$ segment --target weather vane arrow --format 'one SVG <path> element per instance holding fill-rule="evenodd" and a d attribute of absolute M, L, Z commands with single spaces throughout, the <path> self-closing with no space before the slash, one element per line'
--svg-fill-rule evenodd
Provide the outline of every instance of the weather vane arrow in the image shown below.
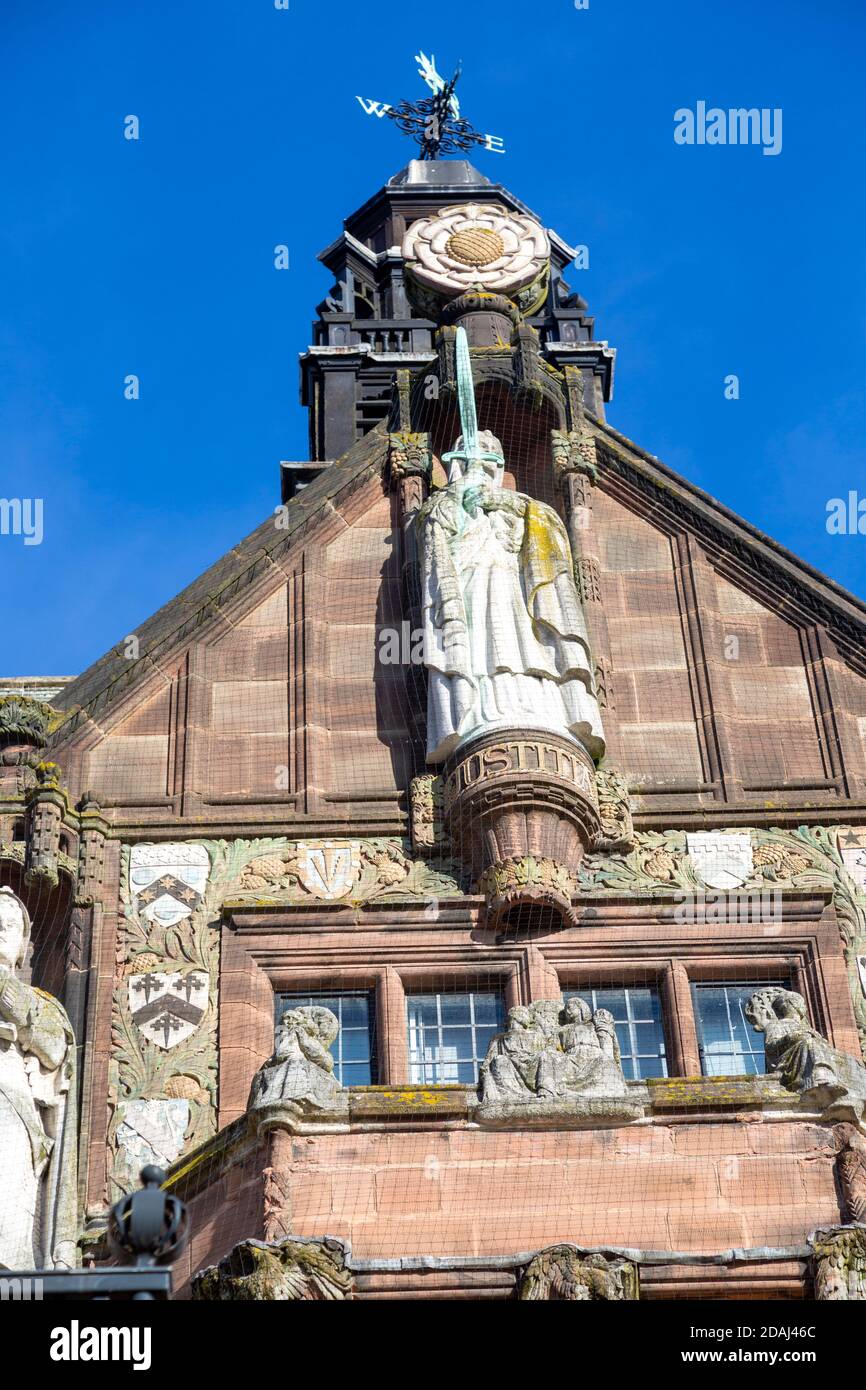
<path fill-rule="evenodd" d="M 504 142 L 501 137 L 477 132 L 466 119 L 461 117 L 459 103 L 454 90 L 461 71 L 460 64 L 449 82 L 436 71 L 434 55 L 428 57 L 422 51 L 415 55 L 419 74 L 434 96 L 411 103 L 405 100 L 395 106 L 356 96 L 366 115 L 393 119 L 400 129 L 418 142 L 422 159 L 434 160 L 443 155 L 480 146 L 494 153 L 505 153 Z"/>

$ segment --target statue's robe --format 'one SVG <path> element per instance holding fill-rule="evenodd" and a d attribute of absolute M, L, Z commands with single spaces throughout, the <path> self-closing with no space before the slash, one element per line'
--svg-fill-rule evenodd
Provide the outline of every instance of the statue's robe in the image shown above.
<path fill-rule="evenodd" d="M 77 1262 L 77 1191 L 75 1075 L 75 1046 L 71 1026 L 63 1008 L 55 998 L 8 975 L 0 988 L 0 1157 L 4 1179 L 0 1189 L 0 1268 L 23 1270 L 60 1267 L 73 1268 Z"/>
<path fill-rule="evenodd" d="M 596 759 L 604 752 L 604 737 L 594 686 L 591 655 L 585 621 L 575 587 L 569 543 L 563 523 L 552 508 L 520 494 L 497 491 L 495 508 L 470 514 L 464 509 L 462 479 L 433 495 L 418 516 L 422 542 L 424 661 L 428 669 L 428 761 L 435 764 L 447 758 L 462 742 L 496 728 L 539 729 L 578 739 Z"/>
<path fill-rule="evenodd" d="M 812 1094 L 826 1103 L 846 1095 L 856 1102 L 861 1111 L 866 1101 L 866 1070 L 860 1061 L 836 1049 L 823 1037 L 799 1018 L 785 1018 L 768 1022 L 765 1028 L 765 1052 L 768 1070 L 780 1073 L 784 1086 L 808 1095 Z"/>

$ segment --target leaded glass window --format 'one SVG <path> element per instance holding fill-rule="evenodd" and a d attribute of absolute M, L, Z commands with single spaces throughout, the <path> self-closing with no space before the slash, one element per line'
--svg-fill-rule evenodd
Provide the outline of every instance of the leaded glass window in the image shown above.
<path fill-rule="evenodd" d="M 490 1041 L 504 1026 L 504 1008 L 501 994 L 497 992 L 472 991 L 407 995 L 408 1038 L 411 1082 L 416 1085 L 473 1084 L 477 1081 L 480 1063 L 486 1055 Z"/>
<path fill-rule="evenodd" d="M 565 991 L 562 998 L 580 997 L 593 1009 L 607 1009 L 613 1016 L 620 1050 L 624 1076 L 631 1080 L 668 1076 L 664 1034 L 659 996 L 655 986 L 639 987 L 595 988 Z"/>

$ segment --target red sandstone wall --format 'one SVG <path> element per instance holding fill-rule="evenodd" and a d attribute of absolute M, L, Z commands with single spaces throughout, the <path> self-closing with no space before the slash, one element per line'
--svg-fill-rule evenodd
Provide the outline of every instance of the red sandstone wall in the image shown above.
<path fill-rule="evenodd" d="M 818 1224 L 840 1220 L 828 1132 L 815 1124 L 729 1121 L 595 1131 L 527 1133 L 463 1131 L 310 1137 L 292 1140 L 293 1231 L 303 1235 L 333 1234 L 350 1240 L 355 1256 L 384 1257 L 412 1254 L 509 1254 L 559 1240 L 712 1253 L 733 1246 L 783 1245 L 800 1242 Z"/>

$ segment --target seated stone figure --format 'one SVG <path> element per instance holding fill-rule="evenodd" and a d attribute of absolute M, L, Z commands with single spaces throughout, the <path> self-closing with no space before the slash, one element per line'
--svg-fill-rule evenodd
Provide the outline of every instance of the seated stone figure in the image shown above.
<path fill-rule="evenodd" d="M 334 1061 L 329 1049 L 339 1032 L 339 1024 L 335 1015 L 326 1008 L 314 1006 L 287 1010 L 279 1020 L 274 1054 L 254 1076 L 248 1106 L 251 1111 L 287 1103 L 300 1111 L 330 1110 L 338 1107 L 342 1088 L 333 1073 Z"/>
<path fill-rule="evenodd" d="M 571 998 L 563 1007 L 562 1000 L 540 1001 L 528 1006 L 519 1006 L 509 1011 L 507 1032 L 498 1035 L 492 1041 L 481 1070 L 481 1105 L 526 1104 L 626 1096 L 629 1090 L 622 1071 L 613 1018 L 606 1010 L 592 1011 L 583 999 Z"/>
<path fill-rule="evenodd" d="M 779 1074 L 785 1086 L 800 1093 L 807 1103 L 838 1116 L 851 1115 L 858 1120 L 862 1117 L 866 1098 L 866 1068 L 860 1060 L 837 1050 L 809 1025 L 806 1004 L 801 994 L 778 987 L 756 991 L 745 1006 L 744 1013 L 757 1031 L 764 1033 L 766 1057 L 768 1070 Z"/>
<path fill-rule="evenodd" d="M 588 1004 L 578 997 L 571 997 L 562 1008 L 562 1025 L 558 1030 L 558 1048 L 546 1053 L 540 1065 L 539 1093 L 554 1098 L 561 1098 L 573 1093 L 588 1096 L 624 1095 L 627 1091 L 627 1084 L 622 1072 L 620 1051 L 616 1036 L 613 1015 L 602 1009 L 593 1012 Z"/>
<path fill-rule="evenodd" d="M 541 1001 L 531 1006 L 515 1006 L 508 1011 L 508 1030 L 496 1036 L 492 1041 L 481 1069 L 482 1094 L 485 1102 L 499 1102 L 525 1095 L 537 1094 L 539 1065 L 550 1043 L 558 1018 L 558 1004 Z"/>

